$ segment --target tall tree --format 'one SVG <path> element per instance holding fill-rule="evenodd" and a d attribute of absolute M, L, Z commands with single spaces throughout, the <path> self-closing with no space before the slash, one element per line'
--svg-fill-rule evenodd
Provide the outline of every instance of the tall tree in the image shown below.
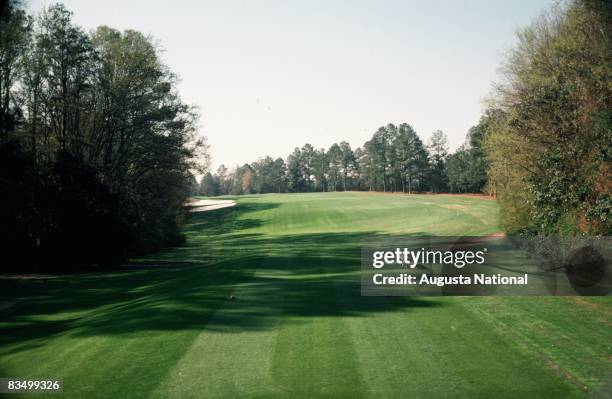
<path fill-rule="evenodd" d="M 388 127 L 380 127 L 370 140 L 364 146 L 364 150 L 368 153 L 368 157 L 370 162 L 370 171 L 372 175 L 372 183 L 373 187 L 381 187 L 383 192 L 388 190 L 388 177 L 390 169 L 389 160 L 390 162 L 390 154 L 391 147 L 390 142 L 392 133 Z"/>
<path fill-rule="evenodd" d="M 448 190 L 448 179 L 446 173 L 446 167 L 445 163 L 448 155 L 448 147 L 446 135 L 440 130 L 436 130 L 431 136 L 428 143 L 427 148 L 429 152 L 430 176 L 429 182 L 431 190 L 434 192 L 442 192 Z"/>
<path fill-rule="evenodd" d="M 207 172 L 201 179 L 199 187 L 199 195 L 208 196 L 215 196 L 219 194 L 219 184 L 218 179 L 209 172 Z"/>
<path fill-rule="evenodd" d="M 355 165 L 356 159 L 354 154 L 349 143 L 345 141 L 342 141 L 339 146 L 340 152 L 341 153 L 340 162 L 342 178 L 342 186 L 344 191 L 347 191 L 348 187 L 348 181 L 349 176 L 355 169 Z"/>
<path fill-rule="evenodd" d="M 11 107 L 15 105 L 12 100 L 12 90 L 19 76 L 20 59 L 27 50 L 27 44 L 30 39 L 30 20 L 26 15 L 24 10 L 20 9 L 14 1 L 7 1 L 2 4 L 2 15 L 0 18 L 0 137 L 5 137 L 9 131 L 14 130 L 18 117 L 18 110 Z"/>
<path fill-rule="evenodd" d="M 340 182 L 340 178 L 342 173 L 342 149 L 336 142 L 328 149 L 327 156 L 329 168 L 330 191 L 337 191 Z"/>
<path fill-rule="evenodd" d="M 312 168 L 312 172 L 314 179 L 314 187 L 315 191 L 328 191 L 329 163 L 328 159 L 328 155 L 324 148 L 314 151 L 312 161 L 313 163 Z"/>
<path fill-rule="evenodd" d="M 313 191 L 314 187 L 313 180 L 313 171 L 314 155 L 315 151 L 313 146 L 307 143 L 302 147 L 301 152 L 301 157 L 300 157 L 303 176 L 306 186 L 307 191 Z"/>
<path fill-rule="evenodd" d="M 91 89 L 93 85 L 95 64 L 97 60 L 95 52 L 90 39 L 81 28 L 72 23 L 72 13 L 63 6 L 58 4 L 44 10 L 39 21 L 40 27 L 39 44 L 44 50 L 46 63 L 45 84 L 47 92 L 45 107 L 53 137 L 45 141 L 54 146 L 48 149 L 68 150 L 81 159 L 87 143 L 85 124 L 87 119 L 82 115 L 91 109 Z"/>
<path fill-rule="evenodd" d="M 473 149 L 464 144 L 455 153 L 448 156 L 447 160 L 446 167 L 450 190 L 457 193 L 476 193 L 481 192 L 486 182 L 486 176 L 483 172 L 483 167 L 484 159 L 478 156 Z"/>
<path fill-rule="evenodd" d="M 217 168 L 216 174 L 219 184 L 219 195 L 224 195 L 229 193 L 228 178 L 228 171 L 226 166 L 222 164 Z"/>
<path fill-rule="evenodd" d="M 272 180 L 275 187 L 275 192 L 281 193 L 287 191 L 287 183 L 286 178 L 287 168 L 285 163 L 283 159 L 279 157 L 274 162 L 272 169 Z"/>
<path fill-rule="evenodd" d="M 367 174 L 365 168 L 367 164 L 366 154 L 361 147 L 357 147 L 354 151 L 354 156 L 355 160 L 354 167 L 354 172 L 355 178 L 354 189 L 361 190 L 365 189 L 367 186 L 366 178 Z"/>
<path fill-rule="evenodd" d="M 244 194 L 250 194 L 255 192 L 255 184 L 256 178 L 255 173 L 253 169 L 250 165 L 246 164 L 243 167 L 242 180 L 241 178 L 242 192 Z"/>
<path fill-rule="evenodd" d="M 305 191 L 306 187 L 305 174 L 303 168 L 302 154 L 299 148 L 296 147 L 293 152 L 293 153 L 288 156 L 287 161 L 287 181 L 288 187 L 291 192 L 300 192 Z"/>
<path fill-rule="evenodd" d="M 419 175 L 423 166 L 423 145 L 415 130 L 408 124 L 404 123 L 399 126 L 393 144 L 394 152 L 396 161 L 395 162 L 396 175 L 400 181 L 403 192 L 411 193 L 414 188 L 414 183 L 419 181 Z"/>

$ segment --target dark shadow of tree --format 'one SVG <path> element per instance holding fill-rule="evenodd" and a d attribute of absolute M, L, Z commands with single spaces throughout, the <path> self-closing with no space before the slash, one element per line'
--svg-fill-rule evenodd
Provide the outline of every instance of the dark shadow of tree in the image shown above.
<path fill-rule="evenodd" d="M 10 344 L 10 349 L 0 350 L 0 355 L 42 345 L 45 339 L 58 334 L 81 336 L 128 334 L 151 331 L 198 329 L 229 333 L 272 328 L 279 323 L 300 323 L 310 317 L 359 317 L 381 312 L 405 311 L 441 305 L 436 300 L 398 297 L 362 297 L 360 291 L 360 242 L 365 238 L 385 236 L 374 232 L 343 232 L 270 236 L 244 231 L 262 225 L 262 220 L 252 215 L 257 212 L 270 209 L 276 204 L 245 204 L 208 213 L 194 214 L 186 229 L 189 239 L 187 245 L 137 260 L 116 271 L 56 277 L 45 280 L 0 280 L 0 301 L 17 301 L 4 312 L 0 333 L 0 349 Z"/>

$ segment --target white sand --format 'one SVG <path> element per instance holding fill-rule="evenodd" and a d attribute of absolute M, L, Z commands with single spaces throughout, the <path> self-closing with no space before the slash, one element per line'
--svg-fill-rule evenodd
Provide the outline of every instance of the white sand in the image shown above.
<path fill-rule="evenodd" d="M 185 202 L 184 206 L 188 208 L 190 212 L 203 212 L 235 206 L 236 202 L 232 200 L 189 200 Z"/>

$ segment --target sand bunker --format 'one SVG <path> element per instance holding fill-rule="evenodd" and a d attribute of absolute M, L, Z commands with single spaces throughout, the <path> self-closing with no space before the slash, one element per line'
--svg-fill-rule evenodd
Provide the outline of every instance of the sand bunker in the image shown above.
<path fill-rule="evenodd" d="M 224 208 L 235 206 L 236 202 L 233 200 L 187 200 L 184 205 L 188 210 L 190 212 L 204 212 Z"/>

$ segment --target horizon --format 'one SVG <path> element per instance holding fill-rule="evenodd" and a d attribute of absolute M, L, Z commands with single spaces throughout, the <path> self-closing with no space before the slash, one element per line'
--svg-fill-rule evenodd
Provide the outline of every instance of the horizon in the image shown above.
<path fill-rule="evenodd" d="M 345 0 L 328 4 L 319 1 L 306 3 L 270 1 L 256 4 L 242 1 L 191 3 L 178 0 L 171 9 L 163 2 L 121 2 L 114 0 L 97 7 L 89 2 L 68 0 L 61 2 L 72 12 L 75 23 L 90 31 L 103 24 L 120 30 L 134 29 L 150 35 L 164 48 L 163 60 L 180 79 L 179 93 L 187 103 L 197 106 L 200 114 L 199 133 L 207 138 L 212 157 L 211 172 L 221 164 L 231 168 L 268 156 L 286 158 L 295 148 L 310 143 L 315 148 L 328 148 L 335 142 L 348 141 L 353 149 L 362 146 L 381 125 L 406 123 L 411 124 L 425 143 L 436 129 L 447 134 L 450 152 L 456 150 L 464 141 L 469 128 L 477 124 L 483 110 L 482 101 L 489 93 L 505 51 L 514 44 L 516 32 L 554 2 L 548 0 L 505 2 L 474 1 L 464 2 L 442 1 L 429 3 L 388 1 L 356 7 Z M 55 2 L 38 0 L 25 3 L 33 13 Z M 121 7 L 121 15 L 113 14 Z"/>

